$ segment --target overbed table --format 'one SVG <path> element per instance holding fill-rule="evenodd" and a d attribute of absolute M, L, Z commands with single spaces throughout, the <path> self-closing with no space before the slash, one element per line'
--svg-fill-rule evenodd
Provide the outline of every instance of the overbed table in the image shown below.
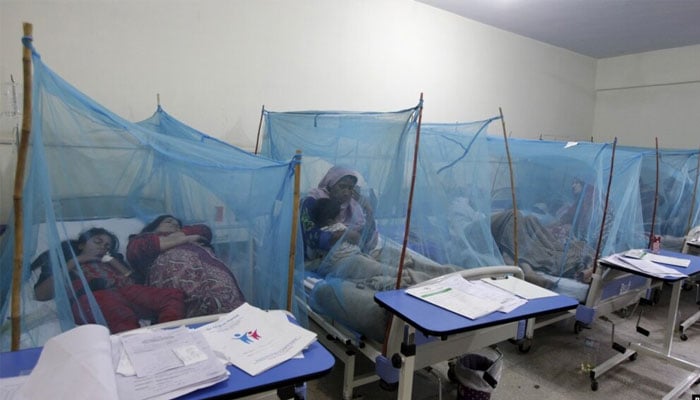
<path fill-rule="evenodd" d="M 597 378 L 615 366 L 628 359 L 634 359 L 638 353 L 652 356 L 691 372 L 685 380 L 671 390 L 663 399 L 674 399 L 693 385 L 700 377 L 700 365 L 693 363 L 672 355 L 672 347 L 675 329 L 678 323 L 677 317 L 681 291 L 683 282 L 686 278 L 674 276 L 661 277 L 641 272 L 635 269 L 627 268 L 617 264 L 609 263 L 602 261 L 598 264 L 602 267 L 619 270 L 657 280 L 672 285 L 672 290 L 667 312 L 667 319 L 661 348 L 638 342 L 629 344 L 628 348 L 597 366 L 590 372 L 591 388 L 597 390 Z M 700 257 L 686 254 L 661 250 L 659 254 L 668 256 L 690 260 L 690 265 L 686 267 L 679 267 L 671 265 L 663 265 L 679 271 L 690 277 L 700 274 Z"/>
<path fill-rule="evenodd" d="M 389 349 L 387 355 L 394 363 L 394 367 L 400 369 L 397 399 L 410 399 L 412 394 L 413 374 L 415 370 L 473 351 L 478 350 L 517 337 L 521 320 L 527 320 L 527 326 L 534 326 L 534 319 L 539 316 L 566 311 L 576 308 L 579 304 L 576 299 L 560 295 L 534 299 L 508 313 L 495 312 L 480 318 L 472 320 L 407 294 L 404 290 L 393 290 L 378 293 L 373 297 L 377 303 L 391 312 L 396 317 L 394 321 L 400 321 L 399 326 L 392 326 L 392 331 L 397 327 L 399 332 L 405 332 L 399 349 Z M 416 330 L 437 339 L 417 346 L 415 340 Z"/>
<path fill-rule="evenodd" d="M 251 395 L 276 391 L 279 398 L 284 399 L 289 399 L 294 397 L 295 386 L 310 380 L 318 378 L 330 372 L 335 362 L 334 356 L 316 341 L 304 352 L 304 359 L 291 359 L 254 377 L 233 366 L 227 366 L 230 375 L 227 380 L 180 397 L 180 399 L 227 399 L 240 398 Z M 12 352 L 0 353 L 0 378 L 29 374 L 36 364 L 42 348 L 30 348 Z"/>

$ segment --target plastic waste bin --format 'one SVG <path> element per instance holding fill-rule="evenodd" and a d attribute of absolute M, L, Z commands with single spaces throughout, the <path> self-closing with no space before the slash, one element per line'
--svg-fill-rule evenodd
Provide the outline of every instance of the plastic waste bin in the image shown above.
<path fill-rule="evenodd" d="M 497 349 L 489 349 L 489 351 L 482 351 L 478 353 L 472 353 L 460 356 L 455 365 L 455 375 L 458 383 L 457 400 L 489 400 L 500 379 L 502 370 L 503 354 Z"/>

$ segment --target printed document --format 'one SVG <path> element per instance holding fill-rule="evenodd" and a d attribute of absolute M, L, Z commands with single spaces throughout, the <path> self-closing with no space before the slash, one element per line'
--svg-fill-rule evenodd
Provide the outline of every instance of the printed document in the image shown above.
<path fill-rule="evenodd" d="M 670 265 L 681 267 L 688 267 L 690 264 L 690 260 L 683 258 L 673 257 L 650 253 L 643 249 L 635 249 L 624 252 L 623 254 L 625 257 L 648 260 L 653 262 Z"/>
<path fill-rule="evenodd" d="M 141 331 L 137 333 L 111 337 L 112 343 L 113 364 L 117 373 L 116 377 L 118 391 L 120 399 L 170 399 L 219 382 L 228 378 L 229 374 L 224 365 L 215 355 L 202 335 L 186 327 L 149 331 Z M 132 374 L 124 373 L 131 370 Z"/>
<path fill-rule="evenodd" d="M 660 279 L 678 277 L 683 278 L 688 276 L 672 268 L 662 266 L 653 262 L 648 260 L 622 256 L 622 254 L 614 254 L 602 259 L 603 262 L 605 262 L 622 267 L 631 271 L 638 271 Z"/>
<path fill-rule="evenodd" d="M 558 296 L 557 293 L 526 281 L 510 276 L 506 276 L 506 277 L 494 279 L 495 278 L 484 278 L 482 281 L 505 290 L 524 299 L 529 300 L 538 298 Z"/>
<path fill-rule="evenodd" d="M 256 375 L 292 358 L 316 340 L 316 334 L 297 325 L 287 320 L 282 320 L 278 314 L 267 312 L 246 303 L 216 321 L 196 329 L 207 339 L 214 352 L 229 362 L 252 376 Z"/>
<path fill-rule="evenodd" d="M 458 274 L 453 274 L 441 279 L 406 289 L 407 294 L 471 319 L 476 319 L 500 310 L 510 310 L 518 306 L 510 303 L 514 296 L 506 293 L 497 288 L 480 285 L 478 281 L 472 282 L 463 278 Z"/>
<path fill-rule="evenodd" d="M 145 361 L 149 374 L 144 377 L 123 375 L 115 372 L 117 364 L 130 364 L 129 360 L 121 359 L 128 356 L 122 347 L 121 336 L 111 335 L 105 326 L 90 324 L 74 328 L 50 339 L 45 343 L 37 364 L 21 386 L 14 393 L 15 400 L 53 399 L 105 399 L 109 400 L 126 399 L 134 400 L 151 399 L 171 399 L 227 379 L 229 374 L 224 365 L 217 359 L 202 336 L 190 330 L 181 329 L 182 336 L 171 350 L 179 360 L 179 366 L 155 373 L 152 364 L 158 363 L 162 353 L 158 343 L 162 338 L 149 342 L 160 335 L 150 330 L 129 335 L 129 340 L 140 340 L 139 346 L 152 345 L 156 355 L 155 359 Z M 167 354 L 165 363 L 171 364 L 171 356 Z M 132 371 L 144 368 L 131 366 Z M 138 357 L 138 363 L 145 362 Z"/>

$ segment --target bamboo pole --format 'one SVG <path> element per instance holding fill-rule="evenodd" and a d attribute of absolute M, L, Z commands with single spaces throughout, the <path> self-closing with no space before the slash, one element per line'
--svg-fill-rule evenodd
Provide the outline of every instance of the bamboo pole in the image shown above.
<path fill-rule="evenodd" d="M 697 196 L 698 182 L 700 174 L 700 149 L 697 156 L 697 161 L 696 174 L 695 178 L 693 191 L 691 199 L 691 204 L 687 224 L 685 231 L 687 235 L 691 228 L 693 214 L 694 212 L 694 208 Z"/>
<path fill-rule="evenodd" d="M 21 332 L 20 298 L 21 275 L 23 262 L 23 216 L 22 197 L 28 147 L 31 131 L 31 95 L 32 91 L 31 66 L 31 49 L 27 43 L 23 47 L 23 55 L 22 59 L 23 67 L 23 112 L 21 132 L 15 176 L 13 200 L 15 216 L 14 223 L 15 238 L 11 301 L 11 323 L 12 327 L 11 346 L 12 351 L 19 350 Z M 32 24 L 23 22 L 24 41 L 32 41 Z"/>
<path fill-rule="evenodd" d="M 514 241 L 514 265 L 519 266 L 518 234 L 518 217 L 517 219 L 518 212 L 513 172 L 512 161 L 510 154 L 508 140 L 505 123 L 501 107 L 499 107 L 499 113 L 501 120 L 504 140 L 509 169 L 510 179 L 513 210 Z"/>
<path fill-rule="evenodd" d="M 297 228 L 299 224 L 300 187 L 301 152 L 301 150 L 297 150 L 294 159 L 295 164 L 294 167 L 294 181 L 293 198 L 292 227 L 290 245 L 288 275 L 287 298 L 287 311 L 292 311 L 292 299 L 295 264 L 297 235 Z"/>
<path fill-rule="evenodd" d="M 655 152 L 656 164 L 655 189 L 654 196 L 654 201 L 653 205 L 650 231 L 649 235 L 648 248 L 652 249 L 652 245 L 655 237 L 655 226 L 657 207 L 658 203 L 659 189 L 659 155 L 658 136 L 655 139 L 655 146 L 656 154 Z"/>
<path fill-rule="evenodd" d="M 613 177 L 613 173 L 615 157 L 615 152 L 616 148 L 617 138 L 614 138 L 611 159 L 610 170 L 606 193 L 604 206 L 602 219 L 596 248 L 595 256 L 593 260 L 593 273 L 595 273 L 597 268 L 597 261 L 600 255 L 600 250 L 602 243 L 602 239 L 604 234 L 607 212 L 609 204 L 609 198 Z"/>
<path fill-rule="evenodd" d="M 254 153 L 254 154 L 258 154 L 259 145 L 261 133 L 261 130 L 263 119 L 265 109 L 263 104 L 261 110 L 258 129 L 257 133 L 256 142 Z"/>

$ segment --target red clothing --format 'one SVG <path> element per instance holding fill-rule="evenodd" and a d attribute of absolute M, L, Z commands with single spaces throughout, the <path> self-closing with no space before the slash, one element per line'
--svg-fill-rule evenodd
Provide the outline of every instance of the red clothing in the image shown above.
<path fill-rule="evenodd" d="M 94 296 L 103 314 L 111 333 L 116 333 L 140 327 L 139 320 L 144 319 L 153 320 L 157 323 L 182 319 L 184 318 L 184 294 L 181 290 L 149 287 L 140 285 L 129 285 L 127 286 L 93 291 Z M 92 323 L 96 322 L 90 308 L 87 295 L 81 295 L 77 302 L 73 302 L 72 309 L 75 320 L 79 324 Z"/>
<path fill-rule="evenodd" d="M 116 333 L 140 327 L 139 320 L 144 319 L 165 322 L 184 318 L 184 293 L 177 289 L 165 289 L 145 286 L 135 284 L 131 276 L 125 276 L 122 272 L 117 270 L 109 263 L 99 261 L 83 262 L 80 267 L 111 333 Z M 72 311 L 77 324 L 98 323 L 92 312 L 86 291 L 77 272 L 71 271 L 71 282 L 78 299 L 72 302 Z M 52 277 L 50 264 L 42 264 L 42 273 L 36 285 Z"/>

